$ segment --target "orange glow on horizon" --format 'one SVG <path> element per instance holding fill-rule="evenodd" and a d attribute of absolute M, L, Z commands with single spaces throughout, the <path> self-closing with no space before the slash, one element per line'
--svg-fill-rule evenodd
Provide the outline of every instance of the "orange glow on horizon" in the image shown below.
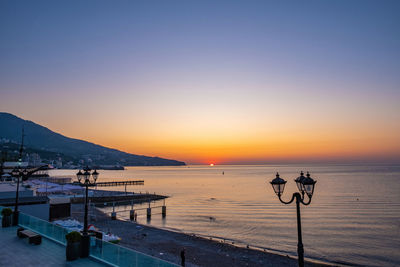
<path fill-rule="evenodd" d="M 26 119 L 30 119 L 68 137 L 77 138 L 133 154 L 174 159 L 190 164 L 214 165 L 252 163 L 267 164 L 271 162 L 332 161 L 359 159 L 377 160 L 386 159 L 394 161 L 400 159 L 400 124 L 393 123 L 400 120 L 400 113 L 393 112 L 378 117 L 373 111 L 370 115 L 368 110 L 363 110 L 361 118 L 336 107 L 331 115 L 328 111 L 320 112 L 309 112 L 305 109 L 289 112 L 281 109 L 278 113 L 271 111 L 271 115 L 260 113 L 246 115 L 246 111 L 236 107 L 229 110 L 229 113 L 218 106 L 203 114 L 199 110 L 203 110 L 201 106 L 188 112 L 170 113 L 168 108 L 164 108 L 163 112 L 152 114 L 152 117 L 136 116 L 139 112 L 130 114 L 129 118 L 124 114 L 108 112 L 101 116 L 77 116 L 72 120 L 53 116 L 42 122 L 26 115 Z M 77 125 L 88 125 L 84 130 Z"/>
<path fill-rule="evenodd" d="M 290 136 L 283 136 L 272 138 L 261 139 L 261 137 L 233 140 L 222 139 L 216 138 L 212 141 L 194 140 L 170 140 L 166 141 L 154 140 L 144 140 L 129 144 L 128 140 L 122 145 L 117 146 L 111 143 L 106 145 L 131 153 L 162 157 L 184 161 L 188 164 L 203 164 L 212 166 L 216 164 L 225 164 L 245 162 L 262 162 L 266 163 L 280 161 L 287 161 L 292 162 L 308 160 L 311 161 L 321 161 L 357 159 L 399 157 L 400 145 L 395 143 L 395 137 L 384 141 L 375 139 L 368 136 L 361 136 L 357 139 L 347 137 L 333 136 L 320 136 L 310 135 L 309 137 L 301 136 L 297 138 Z M 210 157 L 214 160 L 210 163 Z"/>

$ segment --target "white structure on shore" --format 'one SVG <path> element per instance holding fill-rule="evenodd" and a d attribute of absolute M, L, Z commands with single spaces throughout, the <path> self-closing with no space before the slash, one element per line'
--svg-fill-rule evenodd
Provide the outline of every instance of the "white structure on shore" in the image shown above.
<path fill-rule="evenodd" d="M 15 198 L 16 194 L 16 184 L 12 182 L 2 182 L 4 183 L 0 183 L 0 199 L 4 199 Z M 19 191 L 19 197 L 32 197 L 35 195 L 33 190 L 20 186 Z"/>

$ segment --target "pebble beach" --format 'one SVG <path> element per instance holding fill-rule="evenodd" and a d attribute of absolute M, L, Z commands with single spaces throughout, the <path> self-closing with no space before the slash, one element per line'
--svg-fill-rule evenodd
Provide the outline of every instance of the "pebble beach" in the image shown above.
<path fill-rule="evenodd" d="M 92 210 L 94 220 L 90 222 L 102 231 L 111 233 L 121 237 L 120 245 L 179 265 L 181 263 L 180 252 L 185 248 L 186 266 L 218 266 L 222 267 L 235 266 L 297 266 L 297 259 L 287 256 L 250 248 L 237 247 L 237 246 L 218 240 L 202 237 L 196 235 L 177 232 L 153 227 L 128 221 L 114 220 L 96 208 Z M 81 219 L 82 205 L 73 205 L 72 213 L 75 219 Z M 330 266 L 326 264 L 306 261 L 306 266 Z"/>

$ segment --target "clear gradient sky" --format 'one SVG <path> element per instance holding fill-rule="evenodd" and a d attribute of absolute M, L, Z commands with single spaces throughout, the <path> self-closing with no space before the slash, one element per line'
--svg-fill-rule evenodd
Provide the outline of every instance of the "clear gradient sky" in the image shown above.
<path fill-rule="evenodd" d="M 370 161 L 400 161 L 400 1 L 122 1 L 14 1 L 0 0 L 0 110 L 38 123 L 67 136 L 86 140 L 132 153 L 171 158 L 191 163 L 252 163 L 353 160 Z"/>

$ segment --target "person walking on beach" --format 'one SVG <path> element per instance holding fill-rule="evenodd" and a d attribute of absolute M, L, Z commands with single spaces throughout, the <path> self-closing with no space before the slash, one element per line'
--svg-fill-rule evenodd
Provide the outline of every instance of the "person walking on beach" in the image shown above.
<path fill-rule="evenodd" d="M 185 266 L 185 249 L 184 247 L 181 251 L 180 255 L 181 257 L 181 266 L 185 267 L 183 266 Z"/>

